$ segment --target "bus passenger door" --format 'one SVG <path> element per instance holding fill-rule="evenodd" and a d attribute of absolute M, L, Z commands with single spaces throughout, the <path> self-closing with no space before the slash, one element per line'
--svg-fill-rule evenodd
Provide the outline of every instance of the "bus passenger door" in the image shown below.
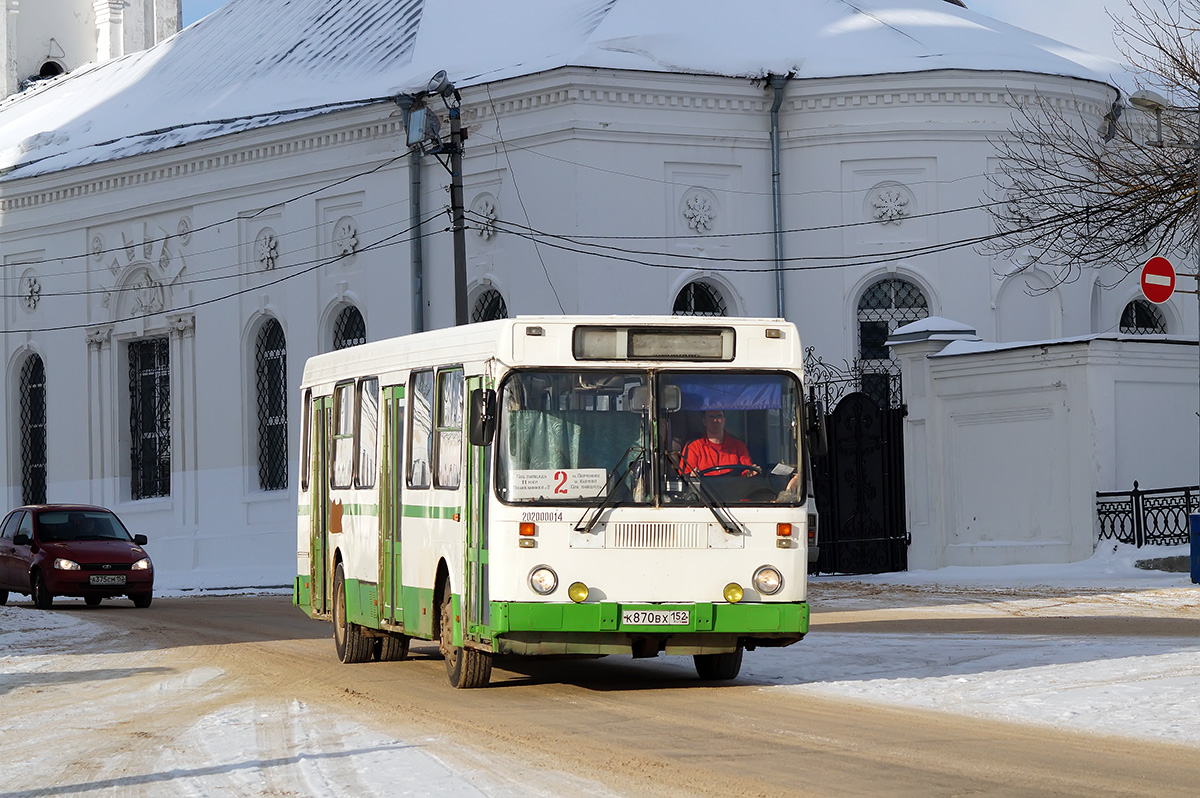
<path fill-rule="evenodd" d="M 403 492 L 405 453 L 405 402 L 403 385 L 384 388 L 384 448 L 382 463 L 379 528 L 381 560 L 380 564 L 381 598 L 383 605 L 383 619 L 397 625 L 403 626 L 404 619 L 402 593 L 402 540 Z"/>
<path fill-rule="evenodd" d="M 466 591 L 464 595 L 463 620 L 463 637 L 479 642 L 490 638 L 487 628 L 490 624 L 490 603 L 488 583 L 487 514 L 490 467 L 488 455 L 492 448 L 475 446 L 469 442 L 469 436 L 464 433 L 463 449 L 466 462 L 465 516 L 467 539 Z M 472 377 L 467 382 L 466 396 L 470 397 L 472 390 L 484 388 L 484 377 Z"/>
<path fill-rule="evenodd" d="M 311 606 L 313 615 L 330 613 L 331 601 L 328 568 L 328 542 L 330 511 L 328 476 L 328 431 L 333 397 L 314 397 L 311 425 L 312 454 L 309 465 L 311 469 L 309 483 L 311 487 L 310 538 L 310 564 Z"/>

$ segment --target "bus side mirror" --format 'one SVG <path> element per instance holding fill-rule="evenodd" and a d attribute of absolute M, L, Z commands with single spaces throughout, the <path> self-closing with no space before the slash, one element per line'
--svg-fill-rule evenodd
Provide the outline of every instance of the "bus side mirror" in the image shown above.
<path fill-rule="evenodd" d="M 477 446 L 489 446 L 495 433 L 496 423 L 496 407 L 497 401 L 495 389 L 475 389 L 471 392 L 468 425 L 468 436 L 471 444 Z"/>
<path fill-rule="evenodd" d="M 828 452 L 828 445 L 825 412 L 823 402 L 813 399 L 807 403 L 807 434 L 811 455 L 815 457 L 825 457 Z"/>

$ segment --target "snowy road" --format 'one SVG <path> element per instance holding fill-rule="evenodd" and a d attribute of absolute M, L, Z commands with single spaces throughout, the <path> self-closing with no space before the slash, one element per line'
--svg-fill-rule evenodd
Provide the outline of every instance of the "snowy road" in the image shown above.
<path fill-rule="evenodd" d="M 1175 574 L 1087 575 L 1075 569 L 1077 586 L 1053 584 L 1027 572 L 1002 577 L 944 573 L 814 581 L 814 632 L 796 647 L 748 653 L 741 679 L 726 688 L 697 683 L 689 659 L 508 662 L 498 668 L 491 690 L 451 691 L 431 649 L 416 646 L 413 662 L 342 666 L 334 659 L 327 625 L 306 620 L 280 596 L 160 600 L 144 612 L 118 601 L 94 611 L 72 601 L 40 613 L 21 600 L 0 613 L 0 797 L 121 795 L 701 795 L 736 794 L 913 795 L 1194 795 L 1200 779 L 1200 589 Z"/>

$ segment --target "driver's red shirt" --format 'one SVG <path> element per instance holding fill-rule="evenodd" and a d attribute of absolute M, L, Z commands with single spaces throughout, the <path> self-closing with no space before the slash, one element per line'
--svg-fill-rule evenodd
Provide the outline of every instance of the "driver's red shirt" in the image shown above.
<path fill-rule="evenodd" d="M 726 434 L 720 444 L 716 444 L 703 437 L 692 441 L 684 448 L 681 459 L 681 470 L 685 472 L 698 472 L 715 466 L 741 464 L 751 465 L 752 461 L 745 444 L 733 436 Z M 729 474 L 729 470 L 713 472 L 714 475 Z"/>

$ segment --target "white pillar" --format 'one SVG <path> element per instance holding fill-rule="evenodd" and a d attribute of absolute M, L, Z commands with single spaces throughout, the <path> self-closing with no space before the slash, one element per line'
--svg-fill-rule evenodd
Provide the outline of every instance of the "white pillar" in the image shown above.
<path fill-rule="evenodd" d="M 937 398 L 932 392 L 928 358 L 944 349 L 952 340 L 981 340 L 969 326 L 940 317 L 931 317 L 897 328 L 886 343 L 900 361 L 906 411 L 904 422 L 904 465 L 906 520 L 911 540 L 908 555 L 909 570 L 931 570 L 945 566 L 944 554 L 949 532 L 945 527 L 943 509 L 946 505 L 942 475 L 946 465 L 943 461 L 944 446 L 939 433 Z"/>
<path fill-rule="evenodd" d="M 124 52 L 124 0 L 94 0 L 93 5 L 96 20 L 97 34 L 97 51 L 96 60 L 100 62 L 121 56 Z"/>

